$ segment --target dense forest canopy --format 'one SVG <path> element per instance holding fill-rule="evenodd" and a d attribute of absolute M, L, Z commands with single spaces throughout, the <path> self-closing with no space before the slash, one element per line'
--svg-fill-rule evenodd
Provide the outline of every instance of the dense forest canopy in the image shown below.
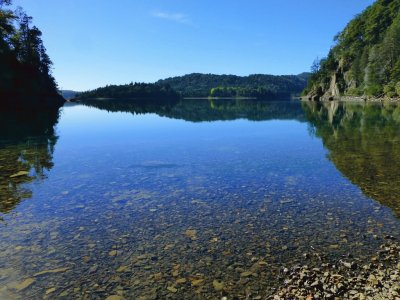
<path fill-rule="evenodd" d="M 79 94 L 79 99 L 100 98 L 122 98 L 147 99 L 168 98 L 191 97 L 228 97 L 232 98 L 241 97 L 246 97 L 262 99 L 269 99 L 286 98 L 300 93 L 305 86 L 308 78 L 308 72 L 295 76 L 252 75 L 245 77 L 230 75 L 194 74 L 160 80 L 153 84 L 139 83 L 132 83 L 124 85 L 109 85 Z"/>
<path fill-rule="evenodd" d="M 55 106 L 62 105 L 63 101 L 62 97 L 57 93 L 57 85 L 51 73 L 52 62 L 47 54 L 41 38 L 42 33 L 36 26 L 32 25 L 32 17 L 28 16 L 20 7 L 15 10 L 9 9 L 12 0 L 0 0 L 0 107 L 7 107 L 36 106 L 38 105 Z M 48 97 L 54 98 L 49 101 Z"/>
<path fill-rule="evenodd" d="M 109 85 L 89 91 L 83 92 L 78 95 L 79 99 L 111 98 L 120 99 L 151 99 L 155 100 L 160 99 L 178 99 L 179 95 L 168 85 L 164 85 L 141 83 L 129 83 L 131 84 L 119 85 Z"/>
<path fill-rule="evenodd" d="M 168 84 L 181 95 L 184 97 L 206 97 L 210 96 L 223 97 L 257 97 L 261 98 L 284 97 L 289 97 L 300 93 L 305 88 L 309 74 L 305 73 L 298 75 L 285 75 L 279 76 L 259 74 L 244 76 L 206 74 L 194 73 L 191 74 L 159 80 L 156 84 Z"/>
<path fill-rule="evenodd" d="M 345 29 L 335 37 L 335 44 L 326 58 L 313 62 L 312 73 L 308 86 L 304 92 L 312 97 L 319 98 L 324 96 L 333 97 L 342 95 L 359 96 L 364 95 L 377 97 L 382 96 L 396 97 L 400 95 L 400 0 L 377 0 L 373 5 L 369 6 L 366 10 L 349 22 Z"/>
<path fill-rule="evenodd" d="M 258 86 L 260 87 L 220 87 L 212 88 L 210 92 L 209 96 L 214 97 L 229 97 L 234 98 L 247 97 L 261 99 L 272 99 L 277 97 L 280 95 L 285 96 L 285 93 Z"/>

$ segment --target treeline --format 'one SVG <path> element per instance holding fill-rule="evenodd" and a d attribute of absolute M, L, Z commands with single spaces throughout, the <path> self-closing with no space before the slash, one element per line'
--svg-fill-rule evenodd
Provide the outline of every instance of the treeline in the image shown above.
<path fill-rule="evenodd" d="M 217 87 L 210 90 L 209 96 L 214 97 L 220 97 L 239 98 L 241 97 L 246 98 L 269 99 L 276 98 L 280 96 L 284 97 L 289 95 L 283 91 L 271 90 L 264 87 Z"/>
<path fill-rule="evenodd" d="M 109 85 L 89 91 L 83 92 L 79 94 L 78 98 L 81 99 L 110 98 L 117 99 L 150 99 L 154 100 L 165 99 L 179 99 L 179 95 L 168 85 L 164 85 L 141 83 L 131 83 L 124 85 Z"/>
<path fill-rule="evenodd" d="M 18 108 L 38 106 L 56 107 L 62 105 L 64 101 L 62 97 L 58 94 L 57 85 L 54 78 L 51 73 L 52 62 L 47 54 L 41 38 L 42 33 L 37 27 L 32 25 L 32 17 L 28 16 L 20 7 L 14 11 L 8 8 L 11 4 L 11 0 L 0 0 L 0 108 Z"/>
<path fill-rule="evenodd" d="M 343 31 L 334 38 L 336 43 L 326 58 L 314 63 L 312 69 L 313 73 L 311 77 L 307 88 L 304 93 L 315 97 L 348 95 L 355 96 L 365 95 L 378 97 L 385 95 L 391 97 L 400 96 L 400 0 L 378 0 L 350 22 Z"/>
<path fill-rule="evenodd" d="M 305 73 L 298 75 L 285 75 L 279 76 L 259 74 L 251 75 L 247 76 L 223 75 L 193 73 L 191 74 L 159 80 L 156 84 L 168 84 L 183 97 L 205 97 L 212 96 L 213 91 L 222 97 L 238 96 L 249 97 L 254 97 L 250 95 L 267 95 L 273 97 L 289 97 L 300 93 L 306 86 L 309 74 Z"/>

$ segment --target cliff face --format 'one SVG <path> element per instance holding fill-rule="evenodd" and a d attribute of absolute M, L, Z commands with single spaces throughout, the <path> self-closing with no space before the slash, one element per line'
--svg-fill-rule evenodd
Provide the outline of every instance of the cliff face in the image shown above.
<path fill-rule="evenodd" d="M 319 61 L 314 62 L 312 75 L 303 94 L 314 100 L 323 99 L 331 99 L 343 96 L 371 96 L 378 97 L 382 96 L 395 97 L 400 96 L 400 0 L 379 0 L 349 22 L 345 29 L 335 37 L 335 44 L 330 51 L 327 57 Z"/>

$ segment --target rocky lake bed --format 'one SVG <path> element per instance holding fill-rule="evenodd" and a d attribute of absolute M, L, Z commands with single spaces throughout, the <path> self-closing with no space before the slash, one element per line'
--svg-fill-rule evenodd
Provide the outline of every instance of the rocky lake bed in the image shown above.
<path fill-rule="evenodd" d="M 204 99 L 180 104 L 176 109 L 142 113 L 119 111 L 76 105 L 64 107 L 57 125 L 44 122 L 43 134 L 34 138 L 6 137 L 0 149 L 0 219 L 0 299 L 228 299 L 397 299 L 400 227 L 397 182 L 400 169 L 395 158 L 400 150 L 397 136 L 399 107 L 331 102 L 327 104 L 294 101 L 250 104 L 224 100 L 210 102 Z"/>

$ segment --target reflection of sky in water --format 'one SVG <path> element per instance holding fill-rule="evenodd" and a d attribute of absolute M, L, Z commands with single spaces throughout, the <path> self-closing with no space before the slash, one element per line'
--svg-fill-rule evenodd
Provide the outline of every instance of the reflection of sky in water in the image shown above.
<path fill-rule="evenodd" d="M 290 121 L 275 121 L 265 122 L 260 126 L 261 123 L 242 120 L 238 120 L 234 122 L 224 121 L 197 123 L 186 122 L 182 120 L 176 120 L 160 117 L 154 114 L 138 115 L 133 115 L 129 113 L 110 113 L 83 106 L 75 106 L 73 107 L 64 108 L 65 112 L 63 113 L 62 120 L 58 127 L 62 139 L 58 144 L 59 147 L 66 138 L 69 148 L 73 142 L 93 144 L 93 142 L 104 144 L 116 142 L 129 144 L 147 142 L 159 142 L 163 145 L 165 140 L 171 140 L 171 142 L 196 141 L 199 143 L 204 140 L 213 139 L 243 137 L 255 138 L 256 137 L 263 137 L 276 140 L 283 139 L 288 135 L 293 138 L 287 141 L 289 143 L 298 139 L 307 142 L 301 137 L 295 137 L 299 134 L 308 135 L 304 128 L 299 128 L 299 123 Z M 307 127 L 304 123 L 302 127 Z M 184 145 L 190 144 L 185 142 Z"/>
<path fill-rule="evenodd" d="M 10 286 L 42 270 L 66 267 L 70 269 L 44 278 L 37 278 L 34 284 L 21 292 L 25 295 L 42 295 L 48 287 L 56 286 L 55 295 L 71 296 L 97 290 L 96 283 L 101 287 L 99 298 L 122 290 L 125 297 L 165 297 L 171 293 L 166 287 L 173 285 L 178 277 L 187 278 L 189 284 L 179 286 L 175 298 L 192 296 L 196 292 L 210 298 L 218 296 L 211 283 L 216 278 L 225 281 L 227 295 L 241 295 L 245 289 L 266 293 L 274 284 L 273 279 L 280 267 L 302 261 L 302 253 L 311 251 L 312 246 L 323 255 L 339 256 L 351 250 L 359 258 L 374 252 L 377 244 L 372 235 L 388 232 L 397 235 L 399 227 L 391 212 L 361 194 L 359 189 L 342 176 L 326 157 L 327 153 L 320 140 L 310 135 L 307 124 L 296 121 L 269 121 L 253 122 L 245 120 L 194 123 L 159 117 L 155 114 L 133 115 L 126 113 L 112 113 L 82 106 L 65 107 L 56 130 L 59 136 L 53 159 L 54 165 L 46 180 L 28 185 L 33 191 L 33 197 L 22 202 L 0 225 L 1 244 L 0 268 L 16 268 L 16 274 L 2 280 Z M 240 274 L 249 270 L 256 275 L 244 281 Z M 254 267 L 257 261 L 267 261 L 268 268 Z M 121 265 L 126 266 L 129 272 L 116 272 Z M 179 276 L 170 275 L 179 264 Z M 205 280 L 195 287 L 193 280 Z M 120 252 L 115 256 L 111 255 L 114 248 Z M 18 246 L 24 247 L 15 253 Z"/>

